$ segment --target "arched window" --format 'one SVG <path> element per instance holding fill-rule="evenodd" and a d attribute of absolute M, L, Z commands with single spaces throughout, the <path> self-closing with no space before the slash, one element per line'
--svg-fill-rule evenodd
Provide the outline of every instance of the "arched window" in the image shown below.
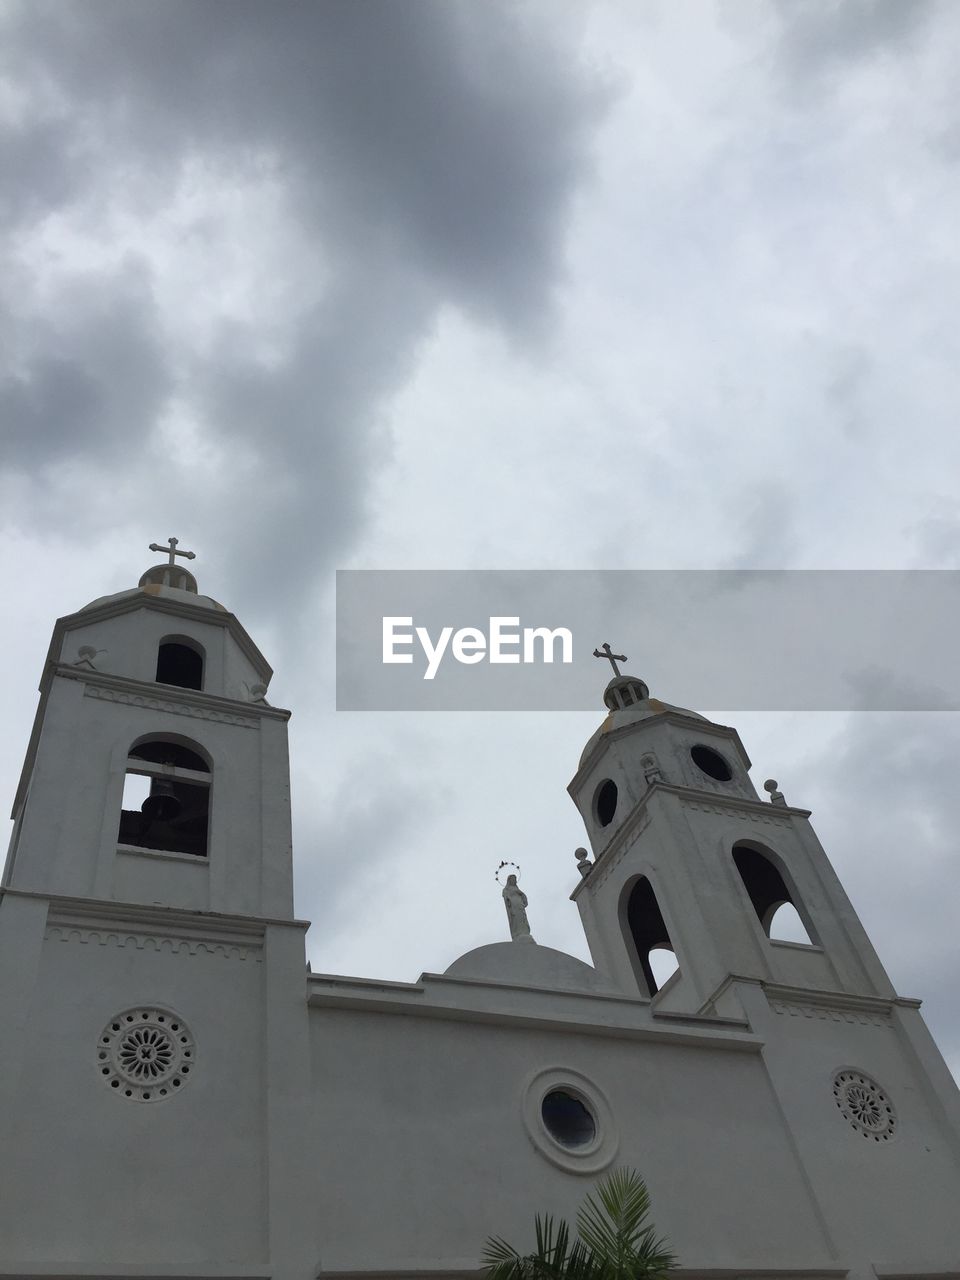
<path fill-rule="evenodd" d="M 190 638 L 181 636 L 170 636 L 163 639 L 159 646 L 155 680 L 159 683 L 200 690 L 203 686 L 204 654 L 202 647 Z"/>
<path fill-rule="evenodd" d="M 211 775 L 210 765 L 198 746 L 176 739 L 159 736 L 135 743 L 129 753 L 118 837 L 120 844 L 146 849 L 190 854 L 201 857 L 207 854 Z"/>
<path fill-rule="evenodd" d="M 655 995 L 678 968 L 675 951 L 652 886 L 646 877 L 642 877 L 633 884 L 626 902 L 626 924 L 634 950 L 634 967 L 638 977 L 645 983 L 650 996 Z"/>
<path fill-rule="evenodd" d="M 795 900 L 780 870 L 770 856 L 750 845 L 741 843 L 734 846 L 733 853 L 734 861 L 764 931 L 771 940 L 811 943 L 809 932 L 804 924 Z"/>

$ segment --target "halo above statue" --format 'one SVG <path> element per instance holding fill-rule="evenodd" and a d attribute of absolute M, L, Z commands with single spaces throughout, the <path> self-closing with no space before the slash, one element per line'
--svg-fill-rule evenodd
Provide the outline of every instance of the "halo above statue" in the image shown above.
<path fill-rule="evenodd" d="M 495 878 L 497 882 L 502 887 L 505 881 L 501 880 L 501 875 L 505 868 L 513 868 L 512 873 L 519 877 L 521 869 L 519 865 L 514 862 L 507 860 L 502 860 L 495 873 Z M 507 874 L 511 874 L 509 871 Z"/>

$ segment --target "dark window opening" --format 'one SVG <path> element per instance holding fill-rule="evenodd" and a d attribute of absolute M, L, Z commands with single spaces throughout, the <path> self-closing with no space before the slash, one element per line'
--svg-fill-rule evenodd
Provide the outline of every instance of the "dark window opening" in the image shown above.
<path fill-rule="evenodd" d="M 657 993 L 662 984 L 658 979 L 651 964 L 651 951 L 665 951 L 676 954 L 652 886 L 644 876 L 637 881 L 630 893 L 627 905 L 627 921 L 644 981 L 651 996 Z M 666 976 L 658 961 L 661 978 L 666 982 Z"/>
<path fill-rule="evenodd" d="M 618 797 L 618 790 L 616 784 L 612 780 L 608 779 L 601 783 L 596 794 L 595 803 L 595 812 L 600 825 L 605 827 L 611 823 L 616 812 Z"/>
<path fill-rule="evenodd" d="M 729 765 L 722 755 L 711 748 L 701 745 L 697 745 L 691 748 L 690 754 L 696 766 L 704 773 L 715 780 L 723 782 L 730 781 L 733 775 Z"/>
<path fill-rule="evenodd" d="M 169 765 L 201 772 L 209 772 L 209 765 L 198 753 L 178 743 L 159 740 L 153 740 L 139 744 L 130 750 L 129 757 L 162 765 Z"/>
<path fill-rule="evenodd" d="M 156 682 L 197 690 L 202 689 L 203 669 L 204 662 L 202 652 L 181 642 L 169 641 L 160 644 L 159 648 L 156 675 Z"/>
<path fill-rule="evenodd" d="M 207 855 L 210 799 L 210 766 L 196 751 L 179 743 L 155 739 L 136 745 L 130 752 L 118 832 L 118 843 L 144 849 L 183 853 L 201 857 Z M 190 774 L 204 774 L 206 778 L 198 778 Z"/>
<path fill-rule="evenodd" d="M 580 1099 L 563 1090 L 553 1090 L 545 1096 L 541 1105 L 541 1115 L 545 1126 L 552 1137 L 562 1146 L 573 1149 L 584 1147 L 593 1142 L 596 1136 L 596 1123 L 591 1113 Z"/>
<path fill-rule="evenodd" d="M 121 810 L 118 838 L 119 843 L 147 849 L 207 856 L 208 809 L 209 787 L 166 778 L 152 778 L 150 792 L 139 810 Z"/>
<path fill-rule="evenodd" d="M 791 920 L 794 926 L 790 931 L 790 936 L 785 938 L 778 926 L 777 937 L 782 940 L 811 942 L 808 931 L 803 927 L 803 938 L 796 937 L 796 921 L 802 922 L 789 889 L 781 873 L 772 860 L 758 850 L 746 845 L 736 845 L 733 850 L 734 861 L 761 924 L 768 937 L 773 937 L 771 930 L 776 916 L 778 925 L 786 927 Z M 781 907 L 790 907 L 792 912 L 781 913 Z"/>

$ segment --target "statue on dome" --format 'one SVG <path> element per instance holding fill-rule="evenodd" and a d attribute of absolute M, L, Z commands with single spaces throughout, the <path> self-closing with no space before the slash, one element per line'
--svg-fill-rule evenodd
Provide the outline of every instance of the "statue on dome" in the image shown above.
<path fill-rule="evenodd" d="M 528 901 L 527 896 L 519 887 L 516 873 L 510 873 L 501 892 L 506 910 L 512 941 L 533 941 L 526 912 Z M 501 863 L 500 871 L 507 863 Z"/>

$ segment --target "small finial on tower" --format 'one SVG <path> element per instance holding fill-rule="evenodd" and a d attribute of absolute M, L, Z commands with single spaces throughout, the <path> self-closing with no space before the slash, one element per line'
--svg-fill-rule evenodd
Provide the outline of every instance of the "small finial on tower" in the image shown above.
<path fill-rule="evenodd" d="M 787 807 L 787 803 L 782 792 L 778 788 L 778 782 L 774 779 L 768 779 L 763 783 L 764 788 L 770 795 L 770 804 L 777 805 L 783 807 Z"/>
<path fill-rule="evenodd" d="M 592 869 L 594 864 L 588 859 L 588 851 L 582 847 L 578 847 L 575 851 L 575 856 L 581 876 L 585 878 L 589 874 Z"/>

